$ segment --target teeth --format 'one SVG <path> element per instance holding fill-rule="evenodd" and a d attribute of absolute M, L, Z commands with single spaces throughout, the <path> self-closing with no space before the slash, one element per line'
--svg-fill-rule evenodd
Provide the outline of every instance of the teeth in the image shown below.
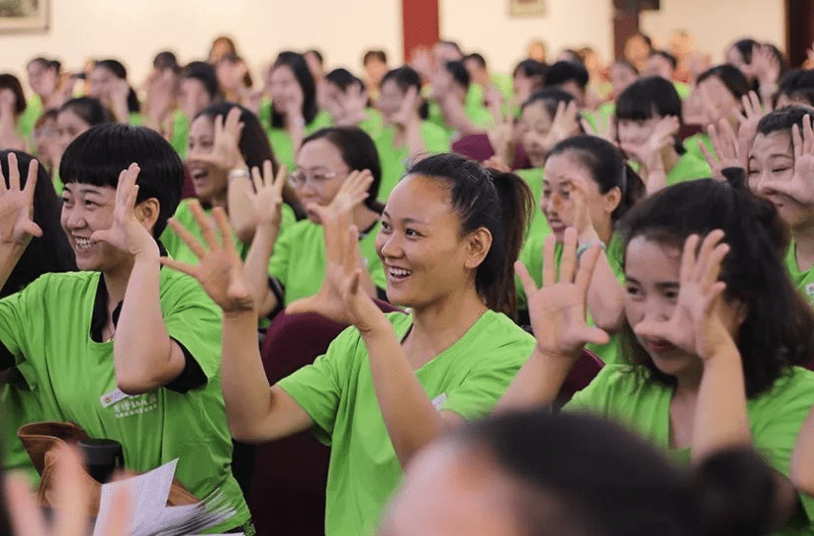
<path fill-rule="evenodd" d="M 75 240 L 78 249 L 88 249 L 93 245 L 92 241 L 88 238 L 80 238 L 76 237 Z"/>
<path fill-rule="evenodd" d="M 407 270 L 399 268 L 390 268 L 390 272 L 391 276 L 396 277 L 404 277 L 409 276 L 411 272 Z"/>

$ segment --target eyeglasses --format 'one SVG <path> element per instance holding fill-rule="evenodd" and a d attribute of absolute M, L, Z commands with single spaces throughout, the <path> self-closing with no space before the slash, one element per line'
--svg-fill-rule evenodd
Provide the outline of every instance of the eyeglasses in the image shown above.
<path fill-rule="evenodd" d="M 59 134 L 57 130 L 52 128 L 46 128 L 42 128 L 34 129 L 32 133 L 33 137 L 37 138 L 45 136 L 55 136 Z"/>
<path fill-rule="evenodd" d="M 326 172 L 318 172 L 308 176 L 299 170 L 290 174 L 288 178 L 291 185 L 296 188 L 300 188 L 304 186 L 308 183 L 315 187 L 320 187 L 325 183 L 341 174 L 346 174 L 349 172 L 338 172 L 334 171 Z"/>

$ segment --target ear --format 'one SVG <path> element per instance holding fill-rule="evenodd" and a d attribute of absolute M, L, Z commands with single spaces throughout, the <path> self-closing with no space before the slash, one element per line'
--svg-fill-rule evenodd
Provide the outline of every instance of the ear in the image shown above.
<path fill-rule="evenodd" d="M 466 256 L 465 267 L 469 269 L 476 269 L 484 260 L 491 248 L 492 242 L 492 236 L 489 230 L 484 227 L 482 227 L 470 233 L 465 239 L 466 243 Z"/>
<path fill-rule="evenodd" d="M 134 206 L 134 211 L 136 218 L 151 234 L 159 216 L 160 208 L 159 200 L 153 197 L 142 201 Z"/>
<path fill-rule="evenodd" d="M 622 195 L 620 187 L 615 187 L 603 194 L 604 204 L 604 209 L 607 214 L 612 214 L 614 210 L 618 207 L 621 202 Z"/>

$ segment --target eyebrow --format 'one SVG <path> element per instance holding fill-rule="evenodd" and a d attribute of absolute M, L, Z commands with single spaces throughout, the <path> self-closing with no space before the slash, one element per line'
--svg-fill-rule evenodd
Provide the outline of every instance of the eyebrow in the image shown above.
<path fill-rule="evenodd" d="M 94 188 L 96 187 L 89 187 L 85 186 L 85 187 L 79 186 L 77 193 L 91 194 L 98 195 L 103 195 L 99 191 Z M 73 183 L 69 183 L 64 185 L 64 190 L 70 193 L 74 193 L 69 185 Z"/>
<path fill-rule="evenodd" d="M 672 290 L 680 287 L 680 283 L 676 281 L 667 281 L 665 282 L 657 282 L 655 286 L 659 289 L 664 290 Z M 633 277 L 626 275 L 625 278 L 627 283 L 633 283 L 631 284 L 641 285 L 641 283 Z"/>
<path fill-rule="evenodd" d="M 402 223 L 411 224 L 428 225 L 428 223 L 424 221 L 415 218 L 405 217 L 400 220 Z M 392 217 L 385 209 L 382 214 L 392 220 Z"/>

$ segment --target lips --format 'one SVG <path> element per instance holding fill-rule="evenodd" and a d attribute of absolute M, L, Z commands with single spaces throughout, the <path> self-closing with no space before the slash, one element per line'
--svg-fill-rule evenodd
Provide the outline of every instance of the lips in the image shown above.
<path fill-rule="evenodd" d="M 411 275 L 411 271 L 403 268 L 397 267 L 387 267 L 387 271 L 388 277 L 392 280 L 396 282 L 402 281 L 406 279 Z"/>
<path fill-rule="evenodd" d="M 653 352 L 658 353 L 663 353 L 675 349 L 674 345 L 666 341 L 662 340 L 648 340 L 647 344 Z"/>
<path fill-rule="evenodd" d="M 82 251 L 86 251 L 90 249 L 95 243 L 89 239 L 91 238 L 78 237 L 74 237 L 74 242 L 76 246 L 76 249 Z"/>

